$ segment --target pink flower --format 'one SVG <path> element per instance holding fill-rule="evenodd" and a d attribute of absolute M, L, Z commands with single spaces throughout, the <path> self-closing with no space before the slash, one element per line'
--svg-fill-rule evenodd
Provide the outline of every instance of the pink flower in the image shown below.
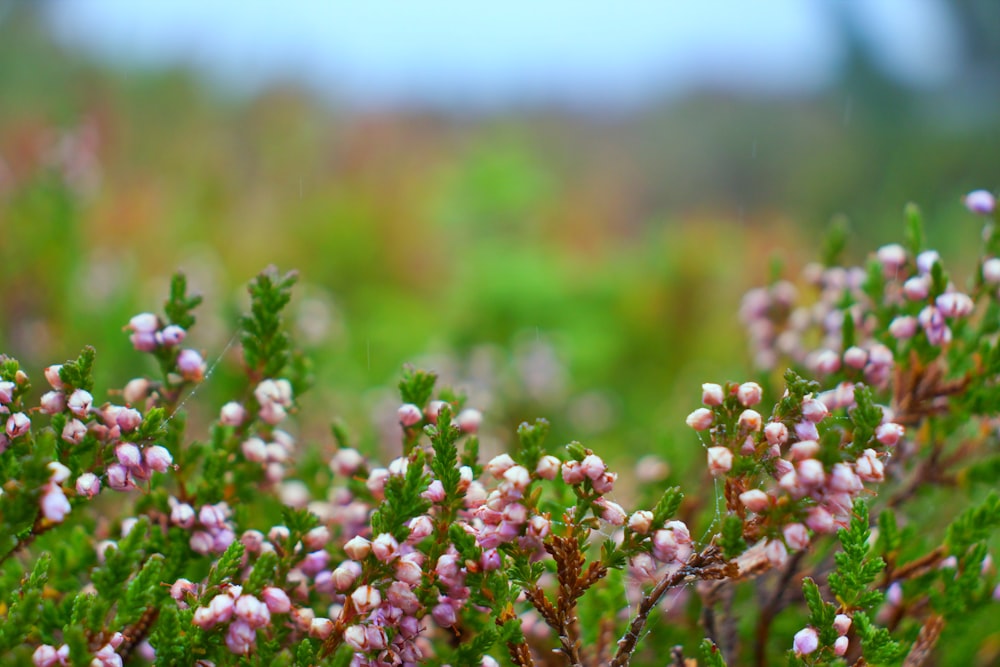
<path fill-rule="evenodd" d="M 356 609 L 362 613 L 366 613 L 377 607 L 381 604 L 381 595 L 377 589 L 369 585 L 365 585 L 356 589 L 351 595 L 351 599 Z"/>
<path fill-rule="evenodd" d="M 372 552 L 379 561 L 386 563 L 391 561 L 399 556 L 399 545 L 396 539 L 390 533 L 381 533 L 371 544 L 371 548 Z"/>
<path fill-rule="evenodd" d="M 286 592 L 282 589 L 272 586 L 268 586 L 263 589 L 262 594 L 263 600 L 271 614 L 281 614 L 288 613 L 291 608 L 291 602 Z"/>
<path fill-rule="evenodd" d="M 40 402 L 40 407 L 42 412 L 49 415 L 57 414 L 63 411 L 66 406 L 66 398 L 64 393 L 60 391 L 49 391 L 42 395 Z M 4 403 L 2 395 L 0 397 L 0 403 Z M 9 385 L 14 383 L 5 383 Z"/>
<path fill-rule="evenodd" d="M 455 419 L 455 423 L 463 433 L 477 433 L 482 421 L 482 415 L 480 411 L 474 409 L 468 408 L 461 411 Z"/>
<path fill-rule="evenodd" d="M 762 426 L 762 416 L 756 410 L 746 409 L 740 415 L 738 421 L 739 427 L 744 431 L 755 432 L 760 430 Z"/>
<path fill-rule="evenodd" d="M 61 364 L 47 366 L 43 372 L 45 378 L 52 388 L 56 390 L 61 390 L 65 387 L 60 376 Z M 0 402 L 8 402 L 10 401 L 2 401 L 2 394 L 0 394 Z M 12 385 L 11 390 L 14 389 Z"/>
<path fill-rule="evenodd" d="M 815 629 L 808 627 L 796 633 L 793 640 L 793 649 L 797 655 L 807 655 L 817 650 L 819 643 L 818 635 Z"/>
<path fill-rule="evenodd" d="M 783 534 L 789 547 L 796 550 L 801 550 L 806 548 L 809 544 L 809 536 L 806 527 L 800 523 L 791 523 L 783 527 Z"/>
<path fill-rule="evenodd" d="M 100 480 L 95 474 L 87 472 L 81 475 L 77 480 L 75 486 L 77 494 L 91 498 L 99 493 L 101 486 Z"/>
<path fill-rule="evenodd" d="M 969 211 L 975 214 L 986 216 L 991 215 L 994 211 L 996 207 L 996 199 L 993 194 L 986 190 L 975 190 L 964 196 L 964 204 Z"/>
<path fill-rule="evenodd" d="M 629 529 L 636 533 L 643 534 L 648 533 L 652 525 L 653 513 L 647 510 L 640 510 L 635 512 L 629 517 L 628 524 Z"/>
<path fill-rule="evenodd" d="M 728 448 L 720 446 L 707 448 L 707 459 L 709 471 L 713 476 L 719 476 L 727 472 L 732 468 L 733 458 L 733 454 Z"/>
<path fill-rule="evenodd" d="M 81 389 L 76 389 L 70 396 L 67 403 L 69 410 L 77 417 L 84 418 L 88 415 L 93 403 L 93 396 L 88 392 Z"/>
<path fill-rule="evenodd" d="M 761 402 L 762 398 L 762 389 L 760 385 L 754 382 L 745 382 L 738 387 L 737 396 L 741 404 L 748 408 Z"/>
<path fill-rule="evenodd" d="M 536 475 L 543 479 L 552 480 L 560 473 L 561 462 L 557 457 L 550 455 L 545 455 L 540 458 L 536 467 Z"/>
<path fill-rule="evenodd" d="M 406 403 L 399 407 L 397 414 L 400 424 L 406 427 L 412 426 L 418 424 L 423 418 L 423 414 L 418 406 L 408 403 Z"/>
<path fill-rule="evenodd" d="M 840 636 L 835 640 L 833 648 L 834 650 L 834 655 L 841 656 L 845 655 L 849 646 L 849 638 L 846 636 Z"/>
<path fill-rule="evenodd" d="M 754 512 L 759 513 L 768 508 L 770 504 L 770 499 L 766 492 L 759 489 L 751 489 L 739 495 L 740 502 L 749 510 Z"/>
<path fill-rule="evenodd" d="M 224 404 L 220 410 L 220 415 L 219 420 L 222 425 L 231 426 L 235 427 L 241 425 L 245 420 L 247 416 L 247 412 L 243 405 L 235 401 L 231 401 Z"/>
<path fill-rule="evenodd" d="M 484 467 L 485 471 L 497 479 L 501 479 L 506 471 L 515 465 L 515 461 L 507 454 L 501 454 L 491 459 Z"/>
<path fill-rule="evenodd" d="M 176 359 L 177 368 L 184 380 L 195 382 L 200 382 L 204 377 L 207 367 L 201 355 L 197 351 L 187 348 L 180 351 Z"/>
<path fill-rule="evenodd" d="M 833 626 L 838 635 L 842 636 L 847 634 L 852 624 L 852 618 L 845 614 L 837 614 L 834 620 Z"/>
<path fill-rule="evenodd" d="M 5 431 L 10 438 L 15 438 L 25 434 L 30 430 L 31 424 L 30 419 L 23 413 L 19 412 L 13 414 L 7 419 Z"/>
<path fill-rule="evenodd" d="M 582 469 L 580 462 L 575 460 L 570 460 L 563 463 L 562 468 L 562 477 L 564 482 L 568 484 L 574 485 L 582 483 L 586 477 Z"/>
<path fill-rule="evenodd" d="M 256 630 L 247 622 L 243 620 L 237 620 L 230 625 L 226 634 L 225 642 L 227 647 L 233 654 L 240 655 L 250 655 L 256 638 Z"/>
<path fill-rule="evenodd" d="M 345 552 L 351 560 L 359 561 L 364 559 L 371 551 L 371 542 L 365 538 L 360 536 L 355 536 L 344 545 Z"/>
<path fill-rule="evenodd" d="M 626 513 L 620 505 L 614 502 L 601 498 L 595 504 L 601 511 L 601 518 L 611 524 L 617 526 L 624 525 L 627 517 Z"/>
<path fill-rule="evenodd" d="M 164 346 L 172 347 L 180 344 L 186 336 L 186 332 L 182 327 L 175 325 L 167 325 L 159 334 L 159 339 Z"/>
<path fill-rule="evenodd" d="M 712 407 L 721 405 L 725 399 L 724 391 L 721 385 L 712 383 L 704 383 L 702 386 L 702 401 L 704 405 Z"/>
<path fill-rule="evenodd" d="M 125 329 L 137 333 L 155 333 L 159 328 L 159 318 L 154 314 L 148 313 L 141 313 L 131 318 Z"/>
<path fill-rule="evenodd" d="M 788 438 L 788 428 L 782 422 L 769 422 L 764 428 L 764 434 L 769 444 L 774 445 L 784 444 Z"/>
<path fill-rule="evenodd" d="M 693 429 L 697 431 L 704 431 L 711 427 L 714 420 L 714 416 L 711 410 L 707 408 L 698 408 L 691 413 L 686 419 L 686 424 Z"/>

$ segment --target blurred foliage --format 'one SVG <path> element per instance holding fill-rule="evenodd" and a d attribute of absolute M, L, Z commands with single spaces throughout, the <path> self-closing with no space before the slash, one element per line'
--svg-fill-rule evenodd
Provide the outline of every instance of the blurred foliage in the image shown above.
<path fill-rule="evenodd" d="M 236 383 L 239 340 L 236 315 L 248 301 L 238 288 L 267 264 L 300 271 L 301 286 L 293 306 L 301 339 L 315 358 L 316 389 L 304 398 L 302 430 L 323 442 L 329 420 L 342 414 L 363 449 L 376 450 L 394 425 L 392 384 L 404 362 L 433 368 L 487 415 L 483 446 L 488 453 L 521 422 L 543 416 L 551 419 L 553 447 L 575 438 L 604 451 L 666 454 L 677 475 L 696 451 L 673 452 L 672 434 L 696 400 L 700 381 L 743 380 L 747 354 L 735 311 L 744 288 L 765 281 L 772 258 L 790 274 L 812 259 L 822 227 L 837 213 L 854 221 L 847 254 L 897 237 L 904 202 L 914 198 L 938 226 L 927 229 L 930 246 L 959 255 L 974 242 L 958 197 L 973 187 L 995 187 L 995 156 L 1000 148 L 1000 116 L 971 111 L 983 98 L 947 99 L 890 85 L 853 41 L 842 81 L 815 95 L 792 99 L 714 93 L 662 103 L 626 116 L 599 118 L 545 109 L 471 119 L 424 112 L 352 113 L 320 104 L 299 90 L 279 86 L 250 99 L 227 99 L 186 71 L 100 66 L 52 40 L 23 6 L 0 18 L 0 344 L 32 370 L 68 358 L 86 344 L 96 344 L 100 385 L 124 386 L 135 358 L 121 329 L 133 313 L 158 308 L 174 270 L 185 269 L 193 291 L 206 297 L 192 343 L 211 361 L 223 359 L 201 390 L 227 399 Z"/>

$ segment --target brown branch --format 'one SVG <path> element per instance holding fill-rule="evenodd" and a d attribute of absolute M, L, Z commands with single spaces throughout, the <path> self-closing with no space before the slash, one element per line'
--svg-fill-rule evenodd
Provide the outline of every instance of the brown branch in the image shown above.
<path fill-rule="evenodd" d="M 945 618 L 933 614 L 923 625 L 914 644 L 903 663 L 903 667 L 921 667 L 929 658 L 945 625 Z"/>
<path fill-rule="evenodd" d="M 765 603 L 761 605 L 756 631 L 756 636 L 754 649 L 755 663 L 758 667 L 767 667 L 767 646 L 770 634 L 770 628 L 773 620 L 786 604 L 786 593 L 789 589 L 789 585 L 796 574 L 806 551 L 799 551 L 792 555 L 781 572 L 778 580 L 770 596 Z"/>
<path fill-rule="evenodd" d="M 524 640 L 520 642 L 507 642 L 506 646 L 512 662 L 518 667 L 534 667 L 534 662 L 529 648 Z M 512 606 L 508 604 L 504 609 L 502 613 L 498 615 L 496 622 L 497 626 L 502 626 L 506 622 L 514 619 L 516 615 Z"/>
<path fill-rule="evenodd" d="M 718 580 L 735 577 L 739 572 L 738 566 L 733 562 L 725 562 L 718 547 L 711 545 L 701 552 L 693 554 L 685 565 L 662 578 L 650 592 L 643 596 L 637 614 L 630 624 L 628 630 L 618 643 L 618 650 L 609 667 L 626 667 L 629 663 L 643 629 L 652 610 L 668 590 L 684 583 L 700 580 Z"/>

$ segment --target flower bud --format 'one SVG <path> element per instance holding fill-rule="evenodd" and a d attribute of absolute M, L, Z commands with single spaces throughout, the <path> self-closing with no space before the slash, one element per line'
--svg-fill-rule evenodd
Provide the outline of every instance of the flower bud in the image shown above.
<path fill-rule="evenodd" d="M 396 539 L 390 533 L 382 533 L 375 538 L 371 543 L 371 551 L 379 561 L 386 563 L 391 561 L 399 556 L 399 545 Z"/>
<path fill-rule="evenodd" d="M 545 455 L 540 458 L 536 467 L 536 475 L 543 479 L 552 480 L 560 473 L 561 463 L 557 457 L 550 455 Z"/>
<path fill-rule="evenodd" d="M 752 489 L 738 495 L 740 502 L 749 510 L 756 513 L 760 513 L 769 507 L 770 503 L 770 498 L 767 493 L 759 489 Z"/>
<path fill-rule="evenodd" d="M 755 382 L 745 382 L 738 387 L 737 396 L 741 404 L 747 407 L 751 407 L 761 402 L 762 398 L 762 389 L 760 385 Z"/>
<path fill-rule="evenodd" d="M 207 367 L 200 354 L 197 351 L 187 348 L 180 351 L 176 360 L 177 368 L 183 378 L 188 381 L 193 382 L 199 382 L 203 379 Z"/>
<path fill-rule="evenodd" d="M 582 483 L 586 477 L 582 469 L 580 462 L 575 460 L 570 460 L 563 463 L 562 468 L 562 478 L 565 483 L 573 485 Z"/>
<path fill-rule="evenodd" d="M 839 636 L 835 641 L 833 646 L 834 654 L 838 656 L 842 656 L 845 655 L 849 646 L 849 638 L 846 636 Z"/>
<path fill-rule="evenodd" d="M 848 633 L 852 624 L 852 618 L 845 614 L 837 614 L 832 625 L 839 636 L 843 636 Z"/>
<path fill-rule="evenodd" d="M 602 476 L 606 470 L 606 466 L 603 461 L 599 456 L 593 454 L 589 454 L 581 462 L 581 468 L 585 476 L 593 480 L 595 480 Z"/>
<path fill-rule="evenodd" d="M 711 407 L 721 405 L 725 398 L 723 387 L 721 385 L 713 383 L 704 383 L 702 386 L 702 403 Z"/>
<path fill-rule="evenodd" d="M 1000 259 L 996 258 L 991 258 L 984 261 L 982 267 L 982 274 L 984 282 L 990 285 L 996 285 L 1000 284 Z"/>
<path fill-rule="evenodd" d="M 766 557 L 772 566 L 777 567 L 783 566 L 787 560 L 788 556 L 787 549 L 782 541 L 773 539 L 766 542 L 764 551 Z"/>
<path fill-rule="evenodd" d="M 994 196 L 991 192 L 984 190 L 975 190 L 964 196 L 964 203 L 967 209 L 974 214 L 986 216 L 992 215 L 996 207 L 996 200 Z"/>
<path fill-rule="evenodd" d="M 783 526 L 783 535 L 788 546 L 796 550 L 801 550 L 806 548 L 809 544 L 810 539 L 806 527 L 800 523 L 793 523 Z"/>
<path fill-rule="evenodd" d="M 99 493 L 101 486 L 100 480 L 95 474 L 87 472 L 81 475 L 77 480 L 75 486 L 77 494 L 91 498 Z"/>
<path fill-rule="evenodd" d="M 909 316 L 900 316 L 893 319 L 889 326 L 888 330 L 891 336 L 899 340 L 905 340 L 913 337 L 917 331 L 918 323 L 915 317 Z"/>
<path fill-rule="evenodd" d="M 506 470 L 503 474 L 503 479 L 515 489 L 522 492 L 531 482 L 531 477 L 527 469 L 519 465 L 515 465 Z"/>
<path fill-rule="evenodd" d="M 480 411 L 475 409 L 468 408 L 462 410 L 455 419 L 455 423 L 462 432 L 473 434 L 477 433 L 482 422 L 482 415 Z"/>
<path fill-rule="evenodd" d="M 143 452 L 143 458 L 147 467 L 156 472 L 164 473 L 170 470 L 173 461 L 172 456 L 169 451 L 165 447 L 158 445 L 155 445 L 144 448 Z"/>
<path fill-rule="evenodd" d="M 628 524 L 629 529 L 639 534 L 644 534 L 648 533 L 651 527 L 654 516 L 652 512 L 647 510 L 640 510 L 635 512 L 629 517 Z"/>
<path fill-rule="evenodd" d="M 966 294 L 959 292 L 947 292 L 936 297 L 935 304 L 941 313 L 948 318 L 956 318 L 968 316 L 974 310 L 974 304 L 971 298 Z"/>
<path fill-rule="evenodd" d="M 43 372 L 45 379 L 54 390 L 61 390 L 65 387 L 60 376 L 61 364 L 54 364 L 56 365 L 51 365 L 45 368 Z"/>
<path fill-rule="evenodd" d="M 686 419 L 687 425 L 697 431 L 702 431 L 706 430 L 712 425 L 714 418 L 712 411 L 707 408 L 698 408 L 689 415 Z M 565 477 L 565 468 L 564 475 Z"/>
<path fill-rule="evenodd" d="M 878 261 L 883 265 L 883 272 L 886 277 L 894 277 L 900 268 L 906 263 L 907 255 L 906 251 L 900 244 L 889 244 L 879 248 L 876 254 Z"/>
<path fill-rule="evenodd" d="M 377 589 L 369 585 L 365 585 L 356 589 L 351 595 L 351 599 L 356 609 L 362 613 L 366 613 L 377 607 L 381 604 L 381 595 Z"/>
<path fill-rule="evenodd" d="M 712 476 L 718 476 L 727 472 L 732 468 L 733 458 L 733 454 L 728 448 L 720 446 L 707 448 L 707 459 L 709 471 Z"/>
<path fill-rule="evenodd" d="M 266 586 L 261 593 L 264 602 L 271 614 L 281 614 L 288 613 L 291 609 L 291 602 L 286 592 L 279 588 L 272 586 Z"/>
<path fill-rule="evenodd" d="M 891 422 L 887 422 L 878 426 L 875 433 L 877 441 L 888 447 L 895 446 L 905 433 L 904 427 L 898 424 Z"/>
<path fill-rule="evenodd" d="M 402 426 L 407 427 L 414 426 L 423 420 L 423 414 L 419 407 L 413 404 L 407 403 L 400 406 L 397 411 L 397 416 L 399 421 Z"/>
<path fill-rule="evenodd" d="M 808 627 L 796 633 L 793 640 L 793 649 L 797 655 L 807 655 L 816 651 L 819 645 L 819 638 L 815 629 Z"/>
<path fill-rule="evenodd" d="M 784 444 L 788 438 L 788 428 L 782 422 L 769 422 L 764 428 L 764 434 L 769 444 L 774 445 Z"/>
<path fill-rule="evenodd" d="M 617 526 L 624 525 L 627 516 L 623 508 L 618 504 L 612 501 L 601 499 L 595 505 L 602 509 L 601 514 L 601 518 L 611 524 Z"/>
<path fill-rule="evenodd" d="M 43 517 L 54 523 L 61 523 L 70 511 L 71 507 L 62 489 L 57 485 L 50 483 L 46 486 L 40 501 L 41 512 Z"/>
<path fill-rule="evenodd" d="M 345 552 L 351 560 L 359 561 L 364 559 L 371 551 L 371 542 L 366 538 L 359 536 L 355 536 L 344 545 Z"/>
<path fill-rule="evenodd" d="M 915 276 L 905 281 L 903 285 L 903 292 L 906 298 L 912 301 L 923 301 L 927 299 L 930 291 L 931 283 L 931 278 L 927 275 Z"/>
<path fill-rule="evenodd" d="M 826 349 L 821 351 L 815 356 L 814 364 L 817 372 L 824 375 L 828 375 L 836 372 L 840 369 L 841 363 L 840 355 L 832 350 Z"/>
<path fill-rule="evenodd" d="M 750 409 L 743 411 L 740 416 L 738 422 L 741 429 L 751 432 L 756 432 L 761 430 L 762 422 L 762 417 L 757 411 Z"/>
<path fill-rule="evenodd" d="M 220 410 L 219 422 L 223 425 L 235 427 L 241 425 L 247 417 L 247 411 L 241 403 L 235 401 L 231 401 L 224 404 Z"/>
<path fill-rule="evenodd" d="M 67 402 L 67 406 L 72 413 L 79 418 L 83 418 L 87 416 L 91 408 L 93 401 L 92 395 L 87 391 L 80 389 L 76 389 L 70 396 Z"/>
<path fill-rule="evenodd" d="M 511 456 L 505 453 L 497 456 L 492 459 L 485 465 L 484 470 L 499 480 L 506 471 L 515 465 L 515 462 Z"/>
<path fill-rule="evenodd" d="M 54 415 L 63 411 L 66 406 L 66 399 L 65 394 L 59 391 L 49 391 L 42 395 L 40 402 L 40 408 L 43 413 L 49 415 Z M 2 395 L 3 391 L 0 387 L 0 403 L 9 403 L 11 399 L 4 401 Z M 0 383 L 1 384 L 9 384 L 13 387 L 13 383 Z"/>

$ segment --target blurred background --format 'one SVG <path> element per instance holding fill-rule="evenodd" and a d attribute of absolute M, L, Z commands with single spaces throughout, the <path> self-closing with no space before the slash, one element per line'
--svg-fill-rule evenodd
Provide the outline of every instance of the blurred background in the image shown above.
<path fill-rule="evenodd" d="M 817 256 L 824 228 L 835 215 L 852 222 L 851 258 L 900 237 L 903 205 L 915 200 L 927 215 L 929 237 L 949 261 L 975 245 L 978 226 L 959 204 L 963 192 L 997 186 L 1000 141 L 1000 5 L 993 0 L 808 0 L 594 3 L 515 0 L 490 5 L 444 0 L 357 3 L 196 0 L 138 3 L 125 0 L 0 1 L 0 347 L 35 372 L 96 343 L 101 383 L 119 387 L 149 363 L 130 349 L 121 328 L 133 313 L 160 308 L 170 273 L 182 268 L 206 299 L 190 341 L 211 361 L 235 359 L 235 317 L 246 304 L 244 283 L 268 263 L 302 273 L 292 318 L 298 339 L 313 357 L 316 386 L 304 399 L 301 429 L 321 443 L 329 420 L 342 415 L 369 452 L 387 440 L 398 399 L 393 388 L 403 363 L 434 368 L 484 412 L 487 449 L 510 438 L 518 422 L 544 415 L 553 421 L 555 445 L 574 439 L 605 452 L 664 454 L 677 469 L 698 450 L 680 420 L 698 403 L 700 382 L 745 379 L 750 367 L 737 310 L 743 290 L 767 281 L 776 267 L 789 276 Z M 200 391 L 217 406 L 237 391 L 238 366 L 222 362 Z"/>

